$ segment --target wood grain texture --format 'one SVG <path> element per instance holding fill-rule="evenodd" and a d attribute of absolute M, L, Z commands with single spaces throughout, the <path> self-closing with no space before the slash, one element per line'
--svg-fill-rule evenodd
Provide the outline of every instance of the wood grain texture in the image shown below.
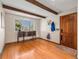
<path fill-rule="evenodd" d="M 1 55 L 0 53 L 0 57 L 1 59 Z"/>
<path fill-rule="evenodd" d="M 6 46 L 4 50 L 2 55 L 2 59 L 75 59 L 75 57 L 60 49 L 56 47 L 56 44 L 49 42 L 45 40 L 35 39 L 37 40 L 31 40 L 24 42 L 17 43 L 13 44 L 14 43 L 7 45 Z"/>
<path fill-rule="evenodd" d="M 77 49 L 77 13 L 74 13 L 66 15 L 60 17 L 60 31 L 61 41 L 61 45 L 67 46 L 72 48 Z"/>

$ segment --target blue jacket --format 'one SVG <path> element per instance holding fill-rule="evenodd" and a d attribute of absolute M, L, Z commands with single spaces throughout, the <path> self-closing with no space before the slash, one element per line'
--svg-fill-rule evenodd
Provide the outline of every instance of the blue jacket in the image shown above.
<path fill-rule="evenodd" d="M 51 27 L 51 31 L 55 31 L 55 26 L 54 22 L 52 22 Z"/>

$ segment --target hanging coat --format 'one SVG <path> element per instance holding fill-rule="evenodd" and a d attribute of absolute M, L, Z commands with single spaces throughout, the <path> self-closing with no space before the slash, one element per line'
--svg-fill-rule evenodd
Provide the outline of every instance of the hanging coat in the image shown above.
<path fill-rule="evenodd" d="M 53 21 L 51 24 L 51 30 L 52 32 L 55 31 L 55 25 Z"/>

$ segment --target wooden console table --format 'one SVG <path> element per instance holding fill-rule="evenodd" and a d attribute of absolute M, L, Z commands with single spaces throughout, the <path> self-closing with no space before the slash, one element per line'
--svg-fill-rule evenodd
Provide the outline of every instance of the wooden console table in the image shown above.
<path fill-rule="evenodd" d="M 22 37 L 23 37 L 23 42 L 25 39 L 25 37 L 34 36 L 36 36 L 36 31 L 27 31 L 29 32 L 23 31 L 19 31 L 17 35 L 17 42 L 19 42 L 19 38 Z"/>

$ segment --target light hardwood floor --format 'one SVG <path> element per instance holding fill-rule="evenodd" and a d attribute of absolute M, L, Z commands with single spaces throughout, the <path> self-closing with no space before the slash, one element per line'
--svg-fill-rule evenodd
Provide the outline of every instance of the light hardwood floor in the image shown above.
<path fill-rule="evenodd" d="M 1 53 L 0 55 L 0 59 L 1 59 Z"/>
<path fill-rule="evenodd" d="M 75 57 L 60 49 L 56 47 L 56 44 L 43 40 L 37 39 L 35 40 L 30 40 L 23 43 L 24 42 L 19 43 L 15 43 L 7 45 L 6 45 L 2 55 L 2 59 L 77 59 Z"/>

